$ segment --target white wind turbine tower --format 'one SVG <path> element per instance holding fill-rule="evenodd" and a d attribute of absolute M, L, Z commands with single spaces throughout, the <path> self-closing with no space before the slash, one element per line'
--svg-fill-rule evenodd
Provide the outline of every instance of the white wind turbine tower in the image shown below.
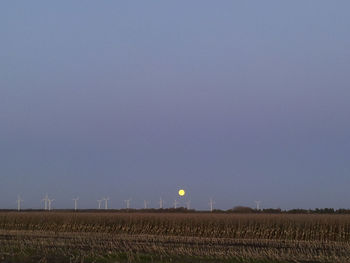
<path fill-rule="evenodd" d="M 71 199 L 74 201 L 74 210 L 77 211 L 79 197 Z"/>
<path fill-rule="evenodd" d="M 103 198 L 103 199 L 105 202 L 105 210 L 109 209 L 108 208 L 108 202 L 110 199 L 108 196 L 107 198 Z"/>
<path fill-rule="evenodd" d="M 261 201 L 257 200 L 259 201 L 254 201 L 256 204 L 256 210 L 260 210 L 260 205 Z"/>
<path fill-rule="evenodd" d="M 130 203 L 132 199 L 128 199 L 123 201 L 126 203 L 126 208 L 129 209 L 130 209 Z"/>
<path fill-rule="evenodd" d="M 49 198 L 47 192 L 45 196 L 41 201 L 44 201 L 44 210 L 47 210 L 48 208 L 48 202 Z"/>
<path fill-rule="evenodd" d="M 175 198 L 174 203 L 174 209 L 177 209 L 177 206 L 179 203 Z"/>
<path fill-rule="evenodd" d="M 54 200 L 55 202 L 55 199 L 47 199 L 48 203 L 48 210 L 51 211 L 51 205 Z"/>
<path fill-rule="evenodd" d="M 148 209 L 148 207 L 149 201 L 145 200 L 144 201 L 144 209 Z"/>
<path fill-rule="evenodd" d="M 187 210 L 190 210 L 190 206 L 191 202 L 189 199 L 186 203 L 186 206 Z"/>
<path fill-rule="evenodd" d="M 18 195 L 17 199 L 16 203 L 17 201 L 17 210 L 20 211 L 21 209 L 21 202 L 23 202 L 23 201 L 20 196 L 21 195 Z"/>
<path fill-rule="evenodd" d="M 160 209 L 164 209 L 163 208 L 165 202 L 160 196 L 160 202 L 159 200 L 160 208 Z"/>
<path fill-rule="evenodd" d="M 103 200 L 102 198 L 101 200 L 97 200 L 98 204 L 98 209 L 101 209 L 101 204 Z"/>
<path fill-rule="evenodd" d="M 209 201 L 210 211 L 213 212 L 213 206 L 215 203 L 211 197 Z"/>

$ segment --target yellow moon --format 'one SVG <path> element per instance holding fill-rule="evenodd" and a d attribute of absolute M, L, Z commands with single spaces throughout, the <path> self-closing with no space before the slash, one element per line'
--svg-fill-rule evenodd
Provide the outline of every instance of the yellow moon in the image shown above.
<path fill-rule="evenodd" d="M 178 193 L 180 196 L 184 196 L 185 194 L 185 190 L 181 189 L 178 191 Z"/>

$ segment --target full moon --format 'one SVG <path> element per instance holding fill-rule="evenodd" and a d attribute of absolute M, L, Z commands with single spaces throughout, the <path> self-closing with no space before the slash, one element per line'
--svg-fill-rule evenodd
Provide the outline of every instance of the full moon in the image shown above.
<path fill-rule="evenodd" d="M 180 196 L 184 196 L 185 194 L 185 190 L 181 189 L 178 191 L 178 193 Z"/>

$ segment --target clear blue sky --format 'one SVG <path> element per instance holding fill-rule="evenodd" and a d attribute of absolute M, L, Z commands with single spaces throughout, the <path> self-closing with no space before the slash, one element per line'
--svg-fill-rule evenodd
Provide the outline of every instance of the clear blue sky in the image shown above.
<path fill-rule="evenodd" d="M 8 1 L 0 3 L 0 208 L 15 208 L 16 195 L 20 193 L 25 201 L 23 207 L 40 207 L 40 200 L 46 191 L 56 200 L 54 206 L 58 208 L 73 207 L 73 196 L 80 196 L 82 207 L 96 207 L 98 198 L 109 196 L 114 209 L 123 206 L 123 199 L 133 198 L 132 207 L 141 207 L 145 198 L 154 206 L 161 195 L 170 206 L 180 186 L 186 189 L 194 207 L 206 210 L 209 197 L 214 197 L 217 207 L 226 209 L 238 205 L 254 206 L 253 200 L 262 200 L 262 206 L 287 208 L 350 207 L 350 30 L 349 1 L 123 1 Z"/>

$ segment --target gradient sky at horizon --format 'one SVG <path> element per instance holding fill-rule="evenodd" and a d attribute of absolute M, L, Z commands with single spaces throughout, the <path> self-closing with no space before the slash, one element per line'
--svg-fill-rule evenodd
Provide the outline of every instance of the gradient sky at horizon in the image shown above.
<path fill-rule="evenodd" d="M 301 208 L 329 207 L 350 209 L 350 80 L 350 1 L 155 1 L 2 1 L 0 5 L 0 208 L 14 208 L 17 194 L 21 194 L 24 200 L 23 207 L 40 208 L 40 200 L 47 191 L 55 200 L 54 207 L 59 208 L 73 207 L 72 197 L 80 196 L 80 207 L 96 207 L 98 198 L 109 195 L 112 208 L 124 207 L 123 199 L 133 198 L 132 207 L 142 207 L 144 199 L 150 200 L 153 207 L 161 195 L 171 205 L 180 187 L 186 190 L 194 208 L 208 209 L 209 197 L 213 197 L 217 208 L 227 209 L 237 205 L 254 206 L 253 200 L 262 200 L 262 207 Z"/>

